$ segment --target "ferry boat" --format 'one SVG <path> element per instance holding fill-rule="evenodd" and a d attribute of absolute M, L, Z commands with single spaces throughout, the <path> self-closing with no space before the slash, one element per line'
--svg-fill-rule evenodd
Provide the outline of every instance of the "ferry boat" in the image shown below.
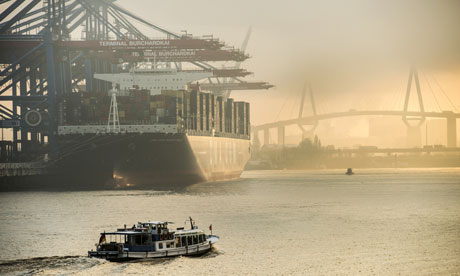
<path fill-rule="evenodd" d="M 114 232 L 101 233 L 99 241 L 96 245 L 96 250 L 88 251 L 88 257 L 104 258 L 110 261 L 124 261 L 140 259 L 182 256 L 195 256 L 204 254 L 210 251 L 215 243 L 219 240 L 218 236 L 212 234 L 212 224 L 210 227 L 211 235 L 207 235 L 203 230 L 198 229 L 193 220 L 190 218 L 191 229 L 178 228 L 174 230 L 167 228 L 173 222 L 159 221 L 140 222 L 130 228 L 125 227 L 118 229 Z"/>

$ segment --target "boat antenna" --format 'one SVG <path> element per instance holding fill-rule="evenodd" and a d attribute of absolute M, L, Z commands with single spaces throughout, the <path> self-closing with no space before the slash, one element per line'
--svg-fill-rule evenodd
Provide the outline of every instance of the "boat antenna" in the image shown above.
<path fill-rule="evenodd" d="M 190 216 L 189 218 L 191 226 L 191 229 L 194 229 L 193 224 L 193 220 Z"/>

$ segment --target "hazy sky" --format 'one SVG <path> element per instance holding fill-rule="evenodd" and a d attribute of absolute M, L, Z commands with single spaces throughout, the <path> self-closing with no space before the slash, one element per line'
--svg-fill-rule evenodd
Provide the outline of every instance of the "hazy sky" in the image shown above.
<path fill-rule="evenodd" d="M 417 64 L 426 111 L 452 110 L 460 112 L 460 0 L 286 0 L 282 1 L 242 0 L 223 1 L 209 0 L 172 0 L 164 1 L 142 0 L 117 0 L 118 4 L 148 21 L 177 33 L 185 30 L 197 36 L 212 35 L 239 49 L 249 26 L 253 29 L 247 50 L 251 58 L 244 62 L 241 66 L 256 74 L 245 79 L 249 81 L 267 81 L 277 86 L 271 90 L 233 92 L 232 98 L 251 102 L 251 123 L 255 125 L 295 117 L 298 113 L 301 89 L 306 82 L 310 83 L 315 93 L 318 113 L 326 113 L 335 111 L 380 109 L 393 110 L 402 110 L 410 64 Z M 344 127 L 367 125 L 367 118 L 360 118 L 359 122 L 351 121 Z M 140 26 L 149 36 L 160 37 L 159 33 L 144 26 Z M 415 90 L 411 96 L 410 109 L 417 110 Z M 306 101 L 304 114 L 312 114 Z M 366 134 L 365 128 L 357 126 L 360 132 Z M 339 122 L 326 122 L 338 125 L 344 124 Z M 229 61 L 228 66 L 235 64 Z"/>
<path fill-rule="evenodd" d="M 352 109 L 402 109 L 410 64 L 415 63 L 418 67 L 426 110 L 460 109 L 460 0 L 286 0 L 282 1 L 242 0 L 223 1 L 209 0 L 172 0 L 164 1 L 142 0 L 117 0 L 118 4 L 153 23 L 178 33 L 184 30 L 198 36 L 212 34 L 232 46 L 240 47 L 249 25 L 253 30 L 247 50 L 251 58 L 244 62 L 241 66 L 256 74 L 247 78 L 251 81 L 267 81 L 277 86 L 267 91 L 252 91 L 232 92 L 234 98 L 251 102 L 253 124 L 294 117 L 298 112 L 300 93 L 305 82 L 309 82 L 314 90 L 319 112 L 327 112 Z M 141 26 L 149 36 L 158 37 L 159 33 Z M 412 109 L 416 109 L 415 92 L 411 98 Z M 309 112 L 307 103 L 305 113 Z"/>
<path fill-rule="evenodd" d="M 119 4 L 154 23 L 176 32 L 185 30 L 196 35 L 211 34 L 239 48 L 249 25 L 253 27 L 253 33 L 247 50 L 252 58 L 243 63 L 243 67 L 255 72 L 253 80 L 262 80 L 275 84 L 276 88 L 269 91 L 235 92 L 233 97 L 251 101 L 253 110 L 253 124 L 275 119 L 279 109 L 284 104 L 280 117 L 289 117 L 289 113 L 298 103 L 297 96 L 305 81 L 310 81 L 317 96 L 318 104 L 322 106 L 324 112 L 340 109 L 401 108 L 410 64 L 415 61 L 422 72 L 421 80 L 428 109 L 440 109 L 433 99 L 433 93 L 442 109 L 452 108 L 444 93 L 459 107 L 460 89 L 460 0 L 358 1 L 324 0 L 320 1 L 292 0 L 277 1 L 245 0 L 222 1 L 200 0 L 188 1 L 182 0 L 156 1 L 144 0 L 135 1 L 119 0 Z"/>
<path fill-rule="evenodd" d="M 410 64 L 415 63 L 420 71 L 420 81 L 427 110 L 460 109 L 460 0 L 286 0 L 282 1 L 242 0 L 223 1 L 209 0 L 172 0 L 164 1 L 142 0 L 117 0 L 118 4 L 153 23 L 178 33 L 184 30 L 198 36 L 212 34 L 231 45 L 239 48 L 250 25 L 253 30 L 247 50 L 251 57 L 241 65 L 256 75 L 246 78 L 251 81 L 268 81 L 277 87 L 268 91 L 253 91 L 233 92 L 234 98 L 251 102 L 253 124 L 291 117 L 298 112 L 300 93 L 305 82 L 309 82 L 314 90 L 319 112 L 326 112 L 353 109 L 402 109 Z M 153 37 L 161 35 L 157 32 L 142 26 L 147 34 Z M 411 98 L 411 107 L 415 110 L 415 92 Z"/>

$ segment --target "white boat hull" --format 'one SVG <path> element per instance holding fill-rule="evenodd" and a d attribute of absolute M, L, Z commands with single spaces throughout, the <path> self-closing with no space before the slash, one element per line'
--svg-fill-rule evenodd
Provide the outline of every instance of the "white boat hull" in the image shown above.
<path fill-rule="evenodd" d="M 169 257 L 202 255 L 208 252 L 212 249 L 213 241 L 215 240 L 206 240 L 208 241 L 200 244 L 176 248 L 170 248 L 162 250 L 146 252 L 131 252 L 123 250 L 122 252 L 118 251 L 88 251 L 88 257 L 104 258 L 110 261 L 124 261 L 155 258 L 162 258 Z"/>

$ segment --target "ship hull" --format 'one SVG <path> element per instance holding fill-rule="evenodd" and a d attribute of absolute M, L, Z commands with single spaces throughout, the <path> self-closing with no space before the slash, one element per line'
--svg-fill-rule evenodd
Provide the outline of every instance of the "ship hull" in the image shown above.
<path fill-rule="evenodd" d="M 173 188 L 206 181 L 212 181 L 239 178 L 250 156 L 249 140 L 223 137 L 199 136 L 191 136 L 183 134 L 177 135 L 153 135 L 132 140 L 124 149 L 114 167 L 114 180 L 118 187 L 157 188 Z"/>
<path fill-rule="evenodd" d="M 239 178 L 250 156 L 250 143 L 247 139 L 207 136 L 197 136 L 182 134 L 143 133 L 145 134 L 93 135 L 68 135 L 60 137 L 59 142 L 62 158 L 50 167 L 47 174 L 42 175 L 10 178 L 0 185 L 2 191 L 11 190 L 89 190 L 112 189 L 176 189 L 200 182 Z"/>
<path fill-rule="evenodd" d="M 211 242 L 207 243 L 206 242 L 201 244 L 184 247 L 174 248 L 166 250 L 159 251 L 141 252 L 132 252 L 126 251 L 122 252 L 112 251 L 88 251 L 88 257 L 99 258 L 114 262 L 123 262 L 137 260 L 143 260 L 161 258 L 168 258 L 182 256 L 200 256 L 205 254 L 211 251 L 213 245 Z"/>

